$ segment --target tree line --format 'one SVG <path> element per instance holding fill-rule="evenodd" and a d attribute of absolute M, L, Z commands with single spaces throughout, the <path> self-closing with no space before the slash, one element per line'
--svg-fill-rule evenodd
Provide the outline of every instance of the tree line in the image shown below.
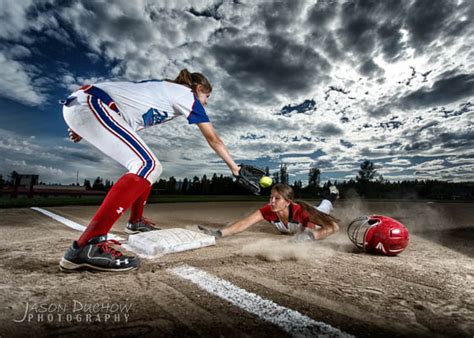
<path fill-rule="evenodd" d="M 298 198 L 314 199 L 323 197 L 328 191 L 330 185 L 334 185 L 339 189 L 341 198 L 351 198 L 355 197 L 379 199 L 423 199 L 446 200 L 474 200 L 474 182 L 461 182 L 457 183 L 435 180 L 418 180 L 388 181 L 378 174 L 373 162 L 366 160 L 360 164 L 360 168 L 354 179 L 339 181 L 328 181 L 321 185 L 321 172 L 319 168 L 315 167 L 310 168 L 308 172 L 308 182 L 305 186 L 301 180 L 297 180 L 291 184 Z M 250 193 L 235 182 L 233 177 L 215 173 L 210 176 L 205 175 L 201 177 L 195 176 L 191 178 L 177 179 L 172 176 L 167 179 L 162 178 L 153 184 L 152 195 L 167 195 L 171 194 L 182 195 L 245 195 Z M 266 175 L 272 177 L 274 183 L 280 183 L 289 184 L 289 177 L 287 165 L 283 162 L 276 172 L 270 173 L 269 167 L 264 168 Z M 83 181 L 86 189 L 109 191 L 114 182 L 97 177 L 92 183 L 87 179 Z M 12 183 L 0 176 L 0 189 L 6 184 Z M 269 195 L 271 189 L 263 189 L 262 195 Z"/>
<path fill-rule="evenodd" d="M 366 160 L 360 164 L 360 168 L 354 179 L 339 181 L 328 181 L 321 185 L 321 170 L 315 167 L 310 168 L 308 172 L 308 182 L 305 186 L 301 180 L 297 180 L 290 185 L 298 198 L 314 199 L 323 197 L 328 191 L 330 185 L 335 185 L 339 190 L 342 198 L 352 198 L 357 197 L 379 199 L 422 199 L 445 200 L 474 200 L 474 182 L 463 182 L 457 183 L 435 180 L 406 180 L 393 182 L 385 179 L 377 171 L 373 162 Z M 191 178 L 177 179 L 173 176 L 168 179 L 161 179 L 153 185 L 152 194 L 211 195 L 244 195 L 250 193 L 236 183 L 233 177 L 215 174 L 211 176 L 204 175 L 201 177 L 195 176 Z M 269 167 L 264 168 L 266 175 L 272 177 L 274 183 L 280 183 L 289 184 L 289 177 L 287 165 L 282 163 L 278 171 L 271 173 Z M 262 189 L 262 195 L 269 195 L 271 189 Z M 99 177 L 91 187 L 97 187 Z M 106 184 L 103 189 L 108 189 Z"/>

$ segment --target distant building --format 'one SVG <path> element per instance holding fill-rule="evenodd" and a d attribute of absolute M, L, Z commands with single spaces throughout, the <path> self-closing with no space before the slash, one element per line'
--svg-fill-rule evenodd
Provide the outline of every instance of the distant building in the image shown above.
<path fill-rule="evenodd" d="M 52 185 L 38 184 L 39 180 L 39 175 L 25 175 L 14 172 L 12 175 L 12 184 L 4 186 L 0 191 L 0 197 L 9 196 L 12 198 L 22 197 L 22 196 L 31 198 L 35 196 L 48 197 L 71 196 L 79 197 L 84 196 L 101 196 L 106 194 L 106 191 L 94 190 L 87 190 L 85 186 L 78 186 L 72 185 L 68 186 L 64 185 Z"/>

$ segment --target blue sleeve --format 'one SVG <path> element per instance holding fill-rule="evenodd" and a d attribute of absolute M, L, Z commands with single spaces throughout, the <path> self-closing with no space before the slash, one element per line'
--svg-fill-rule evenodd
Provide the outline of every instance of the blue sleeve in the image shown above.
<path fill-rule="evenodd" d="M 204 108 L 200 102 L 195 96 L 194 98 L 194 103 L 192 107 L 192 111 L 190 113 L 187 118 L 190 125 L 191 124 L 195 124 L 199 123 L 210 122 L 210 121 L 208 117 Z"/>

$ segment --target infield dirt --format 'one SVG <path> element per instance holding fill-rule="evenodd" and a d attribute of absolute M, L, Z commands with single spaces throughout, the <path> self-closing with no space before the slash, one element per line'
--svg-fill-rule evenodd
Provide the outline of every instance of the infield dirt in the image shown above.
<path fill-rule="evenodd" d="M 319 242 L 308 244 L 291 243 L 287 236 L 280 235 L 267 223 L 260 223 L 242 234 L 219 240 L 216 246 L 164 256 L 154 260 L 143 260 L 140 270 L 129 273 L 61 273 L 57 264 L 67 248 L 79 233 L 31 209 L 0 209 L 0 337 L 41 336 L 265 336 L 288 336 L 281 329 L 254 316 L 170 273 L 168 269 L 184 264 L 198 268 L 285 307 L 295 310 L 315 320 L 324 322 L 356 336 L 369 337 L 391 337 L 436 336 L 472 337 L 474 333 L 474 205 L 468 203 L 382 202 L 340 201 L 333 212 L 343 226 L 339 233 Z M 246 215 L 263 205 L 255 202 L 154 204 L 147 206 L 146 215 L 161 227 L 196 229 L 197 224 L 220 228 Z M 373 256 L 357 251 L 346 235 L 345 226 L 352 218 L 368 214 L 381 214 L 396 218 L 407 226 L 411 236 L 408 248 L 397 257 Z M 97 207 L 72 206 L 47 209 L 83 225 L 87 224 Z M 124 226 L 126 215 L 114 227 L 113 232 L 125 238 Z M 120 311 L 112 312 L 112 306 L 121 307 Z M 93 313 L 94 305 L 101 311 Z M 105 323 L 106 314 L 112 315 Z"/>

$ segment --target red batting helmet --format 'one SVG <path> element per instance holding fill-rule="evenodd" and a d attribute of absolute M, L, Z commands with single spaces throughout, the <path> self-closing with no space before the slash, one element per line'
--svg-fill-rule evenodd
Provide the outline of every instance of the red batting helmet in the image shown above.
<path fill-rule="evenodd" d="M 399 222 L 387 216 L 373 215 L 371 216 L 364 216 L 357 218 L 350 223 L 347 229 L 347 232 L 350 239 L 357 247 L 363 249 L 367 252 L 376 254 L 380 254 L 390 256 L 394 256 L 402 252 L 407 247 L 409 239 L 409 233 L 407 228 Z"/>

